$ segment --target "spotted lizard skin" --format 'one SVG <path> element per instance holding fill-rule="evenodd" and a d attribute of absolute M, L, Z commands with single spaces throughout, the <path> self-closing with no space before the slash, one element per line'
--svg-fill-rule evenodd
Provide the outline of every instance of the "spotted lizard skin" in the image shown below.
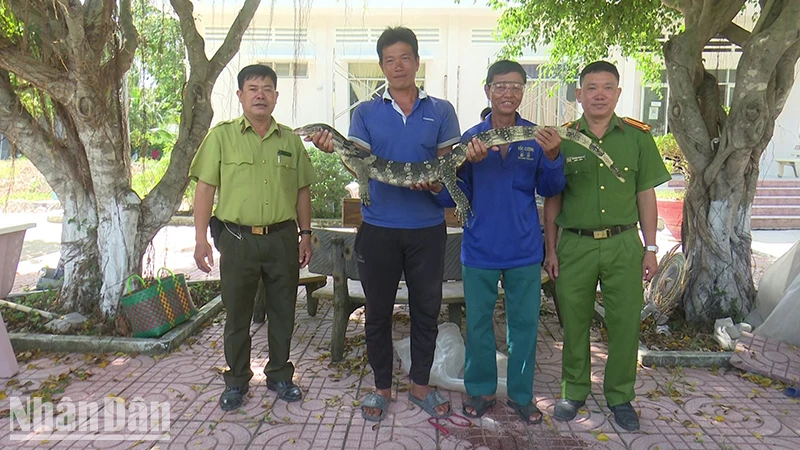
<path fill-rule="evenodd" d="M 382 158 L 360 149 L 329 125 L 321 123 L 315 123 L 296 128 L 293 133 L 303 136 L 312 136 L 321 131 L 328 131 L 333 137 L 334 151 L 339 154 L 344 164 L 356 174 L 362 203 L 368 206 L 371 204 L 368 183 L 369 178 L 395 186 L 410 187 L 419 183 L 442 182 L 447 188 L 456 204 L 457 213 L 462 222 L 467 224 L 466 218 L 472 213 L 468 199 L 457 185 L 456 170 L 466 161 L 467 143 L 454 144 L 452 151 L 435 159 L 412 163 L 402 163 Z M 588 137 L 574 129 L 562 127 L 524 126 L 515 126 L 488 130 L 473 136 L 489 147 L 534 139 L 535 131 L 547 128 L 554 130 L 561 138 L 575 142 L 584 147 L 601 160 L 620 182 L 626 182 L 608 154 Z"/>

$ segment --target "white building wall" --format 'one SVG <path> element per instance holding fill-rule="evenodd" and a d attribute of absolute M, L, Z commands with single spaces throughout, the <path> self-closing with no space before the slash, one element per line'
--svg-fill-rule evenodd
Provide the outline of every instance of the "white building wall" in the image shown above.
<path fill-rule="evenodd" d="M 241 115 L 241 109 L 235 94 L 237 88 L 236 73 L 246 65 L 262 61 L 287 62 L 298 60 L 308 63 L 307 76 L 301 78 L 279 77 L 278 90 L 280 94 L 274 115 L 278 121 L 293 127 L 312 122 L 330 123 L 345 135 L 349 127 L 350 90 L 347 75 L 348 64 L 354 62 L 377 63 L 376 42 L 345 43 L 336 41 L 336 30 L 342 28 L 377 30 L 374 37 L 386 26 L 405 25 L 413 30 L 438 29 L 438 41 L 432 42 L 420 41 L 420 58 L 425 67 L 425 89 L 431 95 L 449 100 L 456 108 L 462 132 L 479 121 L 479 113 L 488 103 L 483 91 L 487 66 L 495 60 L 502 45 L 496 42 L 473 42 L 474 30 L 486 32 L 494 27 L 501 13 L 474 2 L 453 3 L 449 0 L 405 0 L 401 3 L 380 1 L 352 2 L 333 0 L 316 0 L 309 9 L 310 1 L 277 0 L 275 11 L 270 11 L 270 2 L 263 2 L 251 25 L 252 32 L 246 33 L 241 49 L 221 75 L 213 90 L 214 123 Z M 774 176 L 777 172 L 776 158 L 792 157 L 800 143 L 800 83 L 795 83 L 783 112 L 778 118 L 773 139 L 762 158 L 762 176 Z M 633 61 L 617 59 L 621 77 L 622 96 L 617 108 L 618 115 L 644 119 L 651 105 L 643 105 L 642 83 Z M 195 0 L 198 28 L 202 34 L 227 29 L 241 5 L 241 1 Z M 306 28 L 308 40 L 296 47 L 294 43 L 264 39 L 264 30 Z M 704 55 L 708 69 L 736 68 L 740 53 L 708 53 Z M 548 51 L 545 47 L 536 52 L 530 50 L 517 60 L 523 64 L 537 64 L 546 61 Z M 208 40 L 207 52 L 210 56 L 220 41 Z M 295 12 L 295 2 L 300 5 L 300 17 Z M 660 105 L 667 107 L 666 97 Z"/>

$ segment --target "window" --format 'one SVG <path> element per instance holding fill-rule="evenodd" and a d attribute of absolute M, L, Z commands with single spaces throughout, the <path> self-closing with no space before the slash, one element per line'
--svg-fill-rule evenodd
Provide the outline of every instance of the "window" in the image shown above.
<path fill-rule="evenodd" d="M 667 112 L 668 111 L 670 90 L 666 76 L 666 71 L 661 71 L 661 86 L 656 89 L 652 89 L 645 87 L 642 88 L 642 97 L 641 120 L 651 126 L 651 133 L 655 136 L 663 135 L 669 132 Z M 717 80 L 719 90 L 720 100 L 724 106 L 730 107 L 731 102 L 735 85 L 736 69 L 728 69 L 726 70 L 708 70 Z"/>
<path fill-rule="evenodd" d="M 726 70 L 708 70 L 717 80 L 719 91 L 720 99 L 723 105 L 729 108 L 731 104 L 733 93 L 735 87 L 736 69 L 730 69 Z"/>
<path fill-rule="evenodd" d="M 302 78 L 308 78 L 308 62 L 268 62 L 262 61 L 259 63 L 268 66 L 274 69 L 279 78 L 287 77 Z"/>
<path fill-rule="evenodd" d="M 526 119 L 538 124 L 559 126 L 567 122 L 577 119 L 580 115 L 578 111 L 575 95 L 576 82 L 566 84 L 557 79 L 545 78 L 540 77 L 539 64 L 521 64 L 528 77 L 525 94 L 518 110 L 521 116 Z"/>

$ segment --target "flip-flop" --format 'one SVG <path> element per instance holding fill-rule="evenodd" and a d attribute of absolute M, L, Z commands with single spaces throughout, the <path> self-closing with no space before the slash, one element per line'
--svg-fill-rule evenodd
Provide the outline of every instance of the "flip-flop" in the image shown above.
<path fill-rule="evenodd" d="M 525 405 L 521 405 L 511 400 L 507 400 L 507 405 L 514 410 L 519 416 L 521 420 L 530 425 L 541 423 L 543 420 L 543 415 L 541 411 L 532 403 Z M 539 418 L 535 420 L 530 420 L 530 416 L 534 413 L 539 413 Z"/>
<path fill-rule="evenodd" d="M 795 398 L 800 397 L 800 387 L 789 387 L 784 390 L 784 394 L 789 397 Z"/>
<path fill-rule="evenodd" d="M 386 398 L 376 393 L 368 393 L 360 403 L 362 416 L 366 421 L 381 422 L 386 416 L 388 408 L 388 403 Z M 366 413 L 365 408 L 371 408 L 380 409 L 381 413 L 378 415 L 371 415 Z"/>
<path fill-rule="evenodd" d="M 439 419 L 448 418 L 452 413 L 452 408 L 449 408 L 445 414 L 440 414 L 436 412 L 435 408 L 441 405 L 449 404 L 449 401 L 442 396 L 437 390 L 433 390 L 426 395 L 424 399 L 420 399 L 416 397 L 409 392 L 409 400 L 413 403 L 419 406 L 432 417 Z"/>
<path fill-rule="evenodd" d="M 473 418 L 479 418 L 483 416 L 488 408 L 493 407 L 496 403 L 496 399 L 487 399 L 482 396 L 471 396 L 463 405 L 462 410 L 464 414 L 468 417 Z M 474 413 L 470 413 L 467 409 L 468 406 L 473 409 Z"/>

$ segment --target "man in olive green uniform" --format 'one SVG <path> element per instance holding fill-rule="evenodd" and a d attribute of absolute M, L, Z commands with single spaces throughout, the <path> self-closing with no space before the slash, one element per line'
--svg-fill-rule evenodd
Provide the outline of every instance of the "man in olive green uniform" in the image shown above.
<path fill-rule="evenodd" d="M 554 417 L 560 420 L 572 420 L 583 405 L 591 390 L 591 364 L 589 334 L 594 308 L 596 285 L 600 281 L 608 333 L 608 357 L 605 368 L 604 387 L 605 397 L 618 425 L 631 431 L 639 429 L 639 419 L 630 402 L 634 400 L 640 315 L 643 301 L 643 280 L 651 280 L 657 268 L 656 241 L 657 210 L 654 187 L 670 179 L 647 125 L 630 119 L 620 119 L 613 112 L 621 93 L 617 68 L 608 62 L 598 61 L 588 65 L 580 75 L 581 88 L 576 90 L 576 95 L 584 110 L 584 115 L 577 121 L 568 125 L 588 136 L 608 153 L 625 179 L 621 183 L 602 162 L 586 149 L 570 141 L 562 141 L 561 150 L 565 157 L 566 185 L 562 195 L 545 199 L 546 271 L 555 281 L 560 308 L 563 313 L 564 343 L 562 361 L 562 398 L 555 404 Z M 637 222 L 641 227 L 645 248 L 637 232 Z M 558 227 L 562 229 L 558 240 Z"/>
<path fill-rule="evenodd" d="M 244 112 L 243 116 L 217 125 L 208 133 L 191 165 L 190 176 L 197 181 L 194 209 L 196 236 L 195 260 L 201 271 L 210 272 L 214 254 L 207 238 L 207 229 L 211 224 L 211 234 L 220 253 L 220 271 L 222 300 L 227 312 L 224 334 L 225 357 L 230 370 L 224 373 L 226 387 L 220 398 L 220 407 L 227 412 L 241 406 L 253 373 L 250 368 L 251 340 L 249 330 L 259 278 L 263 281 L 267 296 L 269 360 L 265 368 L 268 389 L 277 391 L 279 398 L 290 402 L 302 399 L 302 391 L 292 381 L 294 367 L 288 360 L 293 329 L 299 269 L 306 266 L 311 258 L 310 230 L 311 208 L 309 185 L 317 180 L 303 143 L 288 127 L 278 124 L 272 116 L 278 95 L 276 74 L 269 66 L 251 65 L 242 69 L 238 76 L 238 96 Z M 219 193 L 214 217 L 211 216 L 214 194 Z"/>

